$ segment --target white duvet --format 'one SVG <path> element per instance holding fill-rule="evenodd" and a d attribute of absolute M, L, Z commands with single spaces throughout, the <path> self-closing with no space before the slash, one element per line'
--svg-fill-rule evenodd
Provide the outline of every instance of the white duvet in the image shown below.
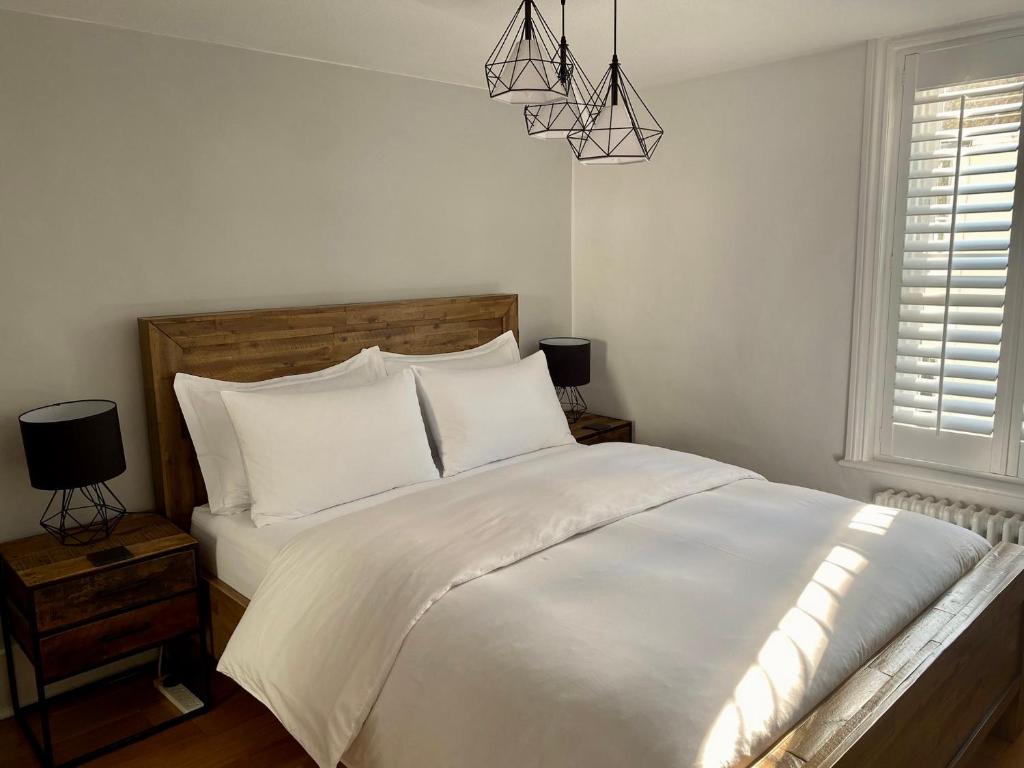
<path fill-rule="evenodd" d="M 636 445 L 608 444 L 557 453 L 431 488 L 341 517 L 298 536 L 278 554 L 228 645 L 219 667 L 269 707 L 321 766 L 333 766 L 342 758 L 353 768 L 416 768 L 488 766 L 741 766 L 747 764 L 972 567 L 988 548 L 983 539 L 953 526 L 804 489 L 774 485 L 745 470 L 681 453 Z"/>

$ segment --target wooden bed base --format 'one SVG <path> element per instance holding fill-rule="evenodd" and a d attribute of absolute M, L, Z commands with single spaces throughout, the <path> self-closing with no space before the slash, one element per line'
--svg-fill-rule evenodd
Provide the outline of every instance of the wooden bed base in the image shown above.
<path fill-rule="evenodd" d="M 1023 727 L 1022 682 L 1024 675 L 1024 547 L 1002 544 L 787 734 L 754 764 L 754 768 L 950 768 L 963 765 L 974 749 L 992 730 L 1013 739 Z M 435 353 L 469 349 L 511 329 L 518 334 L 518 299 L 511 294 L 290 309 L 278 309 L 141 319 L 139 323 L 157 509 L 187 531 L 193 507 L 205 501 L 205 489 L 173 390 L 173 377 L 180 372 L 235 381 L 256 381 L 284 374 L 312 371 L 343 360 L 374 344 L 405 353 Z M 247 599 L 215 578 L 207 578 L 214 652 L 218 657 L 248 604 Z"/>
<path fill-rule="evenodd" d="M 1002 543 L 949 591 L 757 761 L 751 768 L 952 768 L 965 764 L 975 749 L 995 727 L 1002 737 L 1012 741 L 1024 728 L 1024 708 L 1021 689 L 1024 672 L 1024 547 Z M 208 575 L 213 652 L 218 658 L 250 601 L 233 588 Z"/>

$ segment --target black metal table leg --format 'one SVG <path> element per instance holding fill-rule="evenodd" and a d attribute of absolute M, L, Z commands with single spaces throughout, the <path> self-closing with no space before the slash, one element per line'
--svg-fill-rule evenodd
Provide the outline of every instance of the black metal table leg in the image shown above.
<path fill-rule="evenodd" d="M 49 716 L 50 712 L 49 704 L 46 697 L 45 684 L 40 669 L 40 665 L 36 665 L 36 672 L 35 677 L 37 696 L 37 706 L 40 714 L 41 740 L 44 762 L 44 768 L 52 768 L 55 764 Z M 39 657 L 37 646 L 37 658 Z"/>
<path fill-rule="evenodd" d="M 11 636 L 9 628 L 11 619 L 6 601 L 3 597 L 6 592 L 2 574 L 0 574 L 0 624 L 2 624 L 2 631 L 9 691 L 14 715 L 18 717 L 21 711 L 19 699 L 18 689 Z"/>

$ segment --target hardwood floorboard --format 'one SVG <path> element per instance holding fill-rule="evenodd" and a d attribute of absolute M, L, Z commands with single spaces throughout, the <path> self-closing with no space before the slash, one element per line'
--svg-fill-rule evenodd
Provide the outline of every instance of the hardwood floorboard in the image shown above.
<path fill-rule="evenodd" d="M 316 768 L 314 763 L 268 711 L 260 703 L 222 676 L 216 675 L 214 681 L 215 706 L 209 713 L 88 763 L 88 768 Z M 137 678 L 116 684 L 83 702 L 69 706 L 61 715 L 67 726 L 58 736 L 58 744 L 65 749 L 94 746 L 99 739 L 109 736 L 111 730 L 153 721 L 165 715 L 163 708 L 147 699 L 152 682 Z M 12 719 L 0 722 L 0 768 L 30 768 L 37 765 L 32 749 Z M 981 747 L 970 768 L 1024 768 L 1024 736 L 1011 745 L 993 736 Z"/>

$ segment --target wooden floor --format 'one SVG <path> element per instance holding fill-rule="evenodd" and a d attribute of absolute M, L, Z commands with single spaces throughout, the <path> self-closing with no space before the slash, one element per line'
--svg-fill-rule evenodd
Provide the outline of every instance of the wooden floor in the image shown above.
<path fill-rule="evenodd" d="M 210 712 L 86 764 L 91 768 L 316 768 L 313 762 L 266 708 L 223 676 L 215 675 L 213 688 L 215 705 Z M 97 701 L 93 695 L 87 702 L 70 704 L 65 718 L 79 724 L 77 728 L 66 728 L 54 737 L 57 747 L 68 747 L 71 741 L 79 754 L 92 749 L 112 732 L 139 721 L 152 705 L 138 706 L 137 702 L 151 697 L 137 688 L 140 679 L 117 684 L 119 688 Z M 38 764 L 29 744 L 12 719 L 0 722 L 0 768 L 28 768 Z M 141 683 L 152 689 L 152 682 L 141 678 Z"/>
<path fill-rule="evenodd" d="M 315 764 L 263 706 L 224 677 L 217 675 L 214 684 L 215 706 L 211 712 L 87 764 L 91 768 L 314 768 Z M 135 706 L 141 695 L 136 682 L 89 700 L 88 704 L 71 704 L 66 715 L 77 727 L 64 729 L 61 745 L 89 748 L 114 729 L 134 723 L 146 715 L 147 707 Z M 0 721 L 0 768 L 29 768 L 37 764 L 30 747 L 13 720 Z M 992 738 L 984 745 L 971 768 L 1024 768 L 1024 740 L 1024 736 L 1011 745 Z"/>

